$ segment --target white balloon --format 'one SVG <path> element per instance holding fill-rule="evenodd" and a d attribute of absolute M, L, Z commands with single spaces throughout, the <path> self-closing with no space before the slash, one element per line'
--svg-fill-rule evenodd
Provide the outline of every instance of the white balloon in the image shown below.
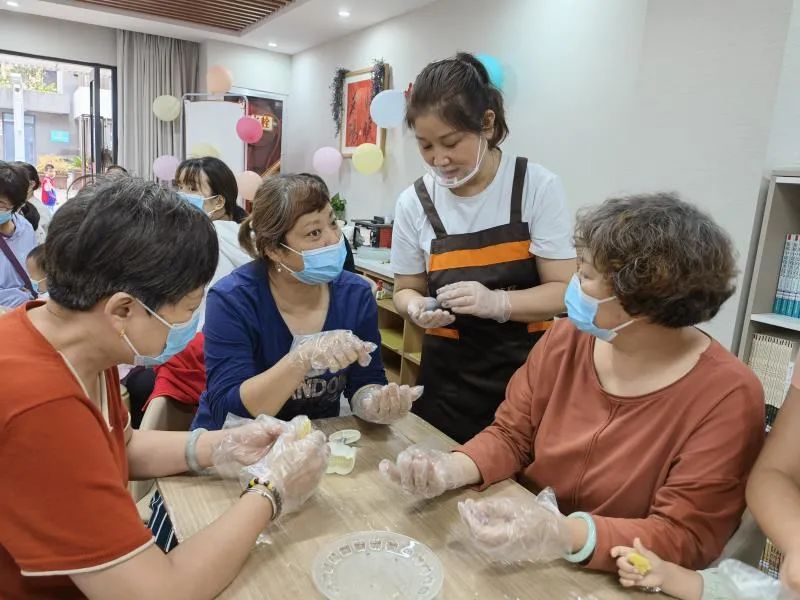
<path fill-rule="evenodd" d="M 376 95 L 370 106 L 370 114 L 374 122 L 381 128 L 393 128 L 402 125 L 405 115 L 406 105 L 406 101 L 404 92 L 399 90 L 386 90 Z"/>

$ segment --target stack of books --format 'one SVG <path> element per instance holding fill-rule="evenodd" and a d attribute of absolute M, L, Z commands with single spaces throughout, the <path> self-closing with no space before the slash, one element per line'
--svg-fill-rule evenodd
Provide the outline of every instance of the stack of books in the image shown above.
<path fill-rule="evenodd" d="M 800 234 L 790 234 L 786 237 L 777 290 L 773 307 L 774 313 L 796 318 L 800 318 Z"/>
<path fill-rule="evenodd" d="M 766 406 L 766 430 L 770 430 L 788 392 L 793 374 L 795 361 L 800 347 L 800 335 L 787 334 L 783 337 L 763 334 L 754 334 L 748 364 L 759 378 L 764 389 Z"/>

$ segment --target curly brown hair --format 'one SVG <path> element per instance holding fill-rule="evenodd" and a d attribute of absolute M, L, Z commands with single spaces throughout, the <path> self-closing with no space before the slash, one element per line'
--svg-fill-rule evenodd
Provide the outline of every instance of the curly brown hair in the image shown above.
<path fill-rule="evenodd" d="M 642 316 L 657 324 L 672 328 L 690 326 L 710 320 L 736 289 L 734 282 L 737 272 L 733 247 L 730 237 L 709 216 L 671 192 L 611 198 L 599 206 L 585 209 L 579 212 L 576 225 L 576 247 L 589 251 L 595 268 L 607 278 L 625 311 L 632 316 Z"/>

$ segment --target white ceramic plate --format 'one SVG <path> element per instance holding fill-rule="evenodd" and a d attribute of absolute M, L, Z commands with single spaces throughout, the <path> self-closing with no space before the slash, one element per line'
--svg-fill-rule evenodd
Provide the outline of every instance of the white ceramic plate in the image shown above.
<path fill-rule="evenodd" d="M 440 561 L 429 547 L 407 536 L 387 531 L 365 531 L 347 535 L 327 543 L 316 556 L 312 568 L 312 575 L 317 588 L 328 600 L 431 600 L 437 597 L 443 584 L 443 569 Z"/>

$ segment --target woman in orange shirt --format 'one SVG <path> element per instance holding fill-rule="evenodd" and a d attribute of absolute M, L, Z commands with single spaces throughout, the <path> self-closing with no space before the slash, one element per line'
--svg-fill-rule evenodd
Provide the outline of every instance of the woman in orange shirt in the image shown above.
<path fill-rule="evenodd" d="M 218 264 L 217 236 L 208 217 L 164 188 L 128 177 L 87 188 L 58 211 L 51 224 L 46 249 L 47 303 L 31 302 L 0 318 L 0 377 L 4 387 L 0 400 L 0 580 L 0 598 L 212 598 L 236 576 L 261 531 L 283 512 L 295 511 L 315 491 L 327 464 L 325 437 L 318 431 L 298 441 L 280 434 L 289 429 L 276 420 L 220 431 L 169 432 L 131 430 L 129 414 L 121 402 L 117 363 L 150 364 L 162 362 L 181 350 L 194 334 L 204 289 Z M 246 465 L 250 486 L 225 514 L 167 556 L 154 545 L 152 535 L 142 522 L 127 488 L 128 481 L 200 470 L 221 462 L 228 466 Z"/>
<path fill-rule="evenodd" d="M 482 488 L 512 476 L 537 493 L 549 486 L 555 491 L 521 505 L 504 499 L 461 503 L 461 513 L 477 543 L 500 559 L 538 561 L 563 557 L 599 570 L 616 570 L 610 549 L 638 538 L 665 559 L 692 568 L 703 568 L 716 558 L 739 523 L 744 507 L 744 483 L 762 444 L 764 411 L 762 386 L 752 372 L 720 344 L 694 326 L 713 317 L 734 291 L 735 262 L 730 239 L 707 215 L 669 194 L 612 199 L 579 215 L 576 238 L 582 261 L 564 296 L 569 318 L 556 321 L 512 378 L 492 424 L 450 455 L 414 446 L 401 453 L 395 464 L 385 460 L 380 469 L 409 492 L 431 497 L 457 487 L 479 484 Z"/>

